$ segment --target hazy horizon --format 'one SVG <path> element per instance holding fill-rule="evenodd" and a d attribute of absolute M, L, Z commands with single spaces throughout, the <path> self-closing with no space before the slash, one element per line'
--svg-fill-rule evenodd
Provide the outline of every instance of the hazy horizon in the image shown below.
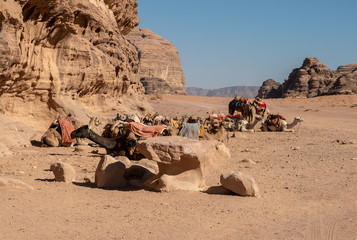
<path fill-rule="evenodd" d="M 334 1 L 323 1 L 319 0 L 311 1 L 304 0 L 293 2 L 281 0 L 269 1 L 258 0 L 254 1 L 227 0 L 222 2 L 197 0 L 166 1 L 162 0 L 150 1 L 138 0 L 138 13 L 140 20 L 139 28 L 146 28 L 173 43 L 178 50 L 183 70 L 186 80 L 186 87 L 195 87 L 209 89 L 223 88 L 233 86 L 261 86 L 264 81 L 271 78 L 281 83 L 286 79 L 292 70 L 301 66 L 306 57 L 315 57 L 329 68 L 335 70 L 340 66 L 357 62 L 357 50 L 355 46 L 357 39 L 357 33 L 354 29 L 357 18 L 355 11 L 357 7 L 357 1 L 348 0 Z"/>

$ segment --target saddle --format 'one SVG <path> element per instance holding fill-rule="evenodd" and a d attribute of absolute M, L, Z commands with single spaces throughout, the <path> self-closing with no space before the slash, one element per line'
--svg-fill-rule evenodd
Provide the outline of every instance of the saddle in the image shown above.
<path fill-rule="evenodd" d="M 272 114 L 270 115 L 269 115 L 265 121 L 268 127 L 269 126 L 276 126 L 274 127 L 279 128 L 281 126 L 282 120 L 287 120 L 284 117 L 278 114 Z"/>
<path fill-rule="evenodd" d="M 258 112 L 261 111 L 265 111 L 266 107 L 267 107 L 265 102 L 263 101 L 259 101 L 255 99 L 253 102 L 254 107 L 255 107 Z"/>
<path fill-rule="evenodd" d="M 70 117 L 68 116 L 64 118 L 58 118 L 59 125 L 60 125 L 62 140 L 61 144 L 67 143 L 71 143 L 76 142 L 76 139 L 72 139 L 71 136 L 71 132 L 77 129 L 76 128 L 74 125 L 74 121 L 73 117 Z"/>

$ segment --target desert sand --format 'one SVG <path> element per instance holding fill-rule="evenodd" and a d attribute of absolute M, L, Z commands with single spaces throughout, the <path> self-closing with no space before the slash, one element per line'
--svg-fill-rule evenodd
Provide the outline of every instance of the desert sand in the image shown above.
<path fill-rule="evenodd" d="M 226 171 L 239 171 L 254 177 L 262 194 L 260 198 L 182 191 L 158 193 L 140 189 L 129 189 L 107 190 L 95 188 L 92 183 L 86 183 L 84 178 L 94 179 L 94 174 L 101 155 L 105 153 L 104 149 L 92 144 L 83 146 L 81 151 L 66 147 L 53 148 L 39 147 L 38 143 L 43 132 L 28 131 L 21 122 L 0 127 L 2 136 L 7 141 L 0 143 L 11 147 L 0 156 L 0 176 L 20 180 L 33 187 L 33 190 L 8 190 L 0 188 L 0 239 L 217 239 L 357 239 L 357 95 L 347 96 L 327 96 L 308 99 L 268 99 L 266 102 L 272 113 L 281 113 L 290 123 L 295 116 L 303 117 L 305 121 L 296 128 L 297 132 L 259 132 L 238 133 L 226 143 L 231 155 L 228 164 L 207 179 L 207 184 L 211 186 L 219 185 L 219 175 Z M 227 114 L 227 105 L 232 98 L 180 96 L 163 96 L 159 98 L 149 98 L 149 102 L 158 113 L 172 115 L 192 115 L 207 116 L 207 112 L 221 112 Z M 54 181 L 54 176 L 49 169 L 50 165 L 58 161 L 63 161 L 73 166 L 77 172 L 76 181 L 68 184 Z M 29 137 L 33 144 L 15 144 L 20 135 Z M 9 134 L 8 129 L 15 129 L 19 134 Z"/>

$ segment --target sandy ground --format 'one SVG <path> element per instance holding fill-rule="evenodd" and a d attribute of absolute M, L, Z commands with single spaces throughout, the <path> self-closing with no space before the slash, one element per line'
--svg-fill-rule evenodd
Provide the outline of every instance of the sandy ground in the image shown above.
<path fill-rule="evenodd" d="M 0 155 L 0 177 L 8 177 L 21 180 L 32 186 L 34 190 L 0 190 L 0 239 L 315 239 L 357 239 L 357 95 L 353 96 L 329 96 L 310 99 L 278 99 L 266 100 L 272 113 L 280 113 L 290 121 L 296 116 L 302 116 L 305 121 L 292 133 L 257 132 L 249 133 L 239 133 L 228 141 L 227 145 L 231 153 L 231 157 L 224 169 L 220 169 L 206 180 L 209 185 L 219 185 L 219 175 L 225 171 L 240 171 L 253 177 L 257 182 L 262 196 L 258 198 L 242 197 L 235 195 L 215 195 L 198 192 L 188 192 L 184 191 L 160 193 L 138 189 L 106 190 L 96 188 L 82 180 L 87 177 L 93 180 L 96 167 L 104 150 L 90 145 L 83 147 L 85 151 L 77 152 L 72 148 L 42 148 L 38 146 L 41 134 L 28 131 L 19 125 L 13 125 L 7 122 L 7 128 L 15 128 L 22 136 L 26 136 L 33 144 L 12 145 L 9 151 Z M 161 114 L 178 115 L 193 115 L 207 116 L 207 112 L 221 112 L 226 114 L 230 98 L 181 96 L 164 96 L 159 100 L 149 100 L 154 109 Z M 57 161 L 63 161 L 72 165 L 77 170 L 77 181 L 72 184 L 54 182 L 52 172 L 48 171 L 50 165 Z M 17 135 L 9 135 L 5 129 L 0 127 L 4 145 L 15 142 Z"/>

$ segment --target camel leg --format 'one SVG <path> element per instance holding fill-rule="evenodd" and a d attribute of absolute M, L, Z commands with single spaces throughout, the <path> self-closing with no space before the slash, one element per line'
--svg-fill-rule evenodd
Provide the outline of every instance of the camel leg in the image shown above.
<path fill-rule="evenodd" d="M 263 123 L 261 127 L 261 130 L 266 132 L 267 130 L 268 132 L 268 128 L 266 123 Z"/>
<path fill-rule="evenodd" d="M 286 126 L 283 126 L 282 128 L 282 132 L 294 132 L 294 129 L 290 129 Z"/>

